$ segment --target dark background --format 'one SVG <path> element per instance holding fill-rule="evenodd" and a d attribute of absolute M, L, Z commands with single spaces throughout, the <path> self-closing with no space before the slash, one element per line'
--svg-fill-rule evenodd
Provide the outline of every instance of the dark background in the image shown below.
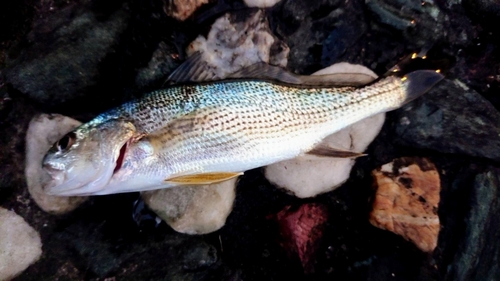
<path fill-rule="evenodd" d="M 184 23 L 165 16 L 162 1 L 73 1 L 22 0 L 0 2 L 0 71 L 2 82 L 0 92 L 0 206 L 15 211 L 40 233 L 43 245 L 43 257 L 18 276 L 19 280 L 169 280 L 500 280 L 500 206 L 499 187 L 500 135 L 499 90 L 500 72 L 498 22 L 500 18 L 500 4 L 496 1 L 481 0 L 424 2 L 407 0 L 327 1 L 284 0 L 266 11 L 271 28 L 291 49 L 288 67 L 293 72 L 308 74 L 338 61 L 362 64 L 381 75 L 404 57 L 414 52 L 424 52 L 444 69 L 447 79 L 423 97 L 406 107 L 390 113 L 382 131 L 366 152 L 370 155 L 358 160 L 347 183 L 338 189 L 311 199 L 298 199 L 270 185 L 259 169 L 248 171 L 239 182 L 234 209 L 223 228 L 213 234 L 192 236 L 177 233 L 163 223 L 156 225 L 152 216 L 144 215 L 135 221 L 133 202 L 139 198 L 137 193 L 94 197 L 69 215 L 50 216 L 39 209 L 28 194 L 24 177 L 24 135 L 29 121 L 36 112 L 55 112 L 86 121 L 103 111 L 161 86 L 165 77 L 185 59 L 184 48 L 199 34 L 206 35 L 213 21 L 226 12 L 247 13 L 246 5 L 237 1 L 214 1 L 200 9 Z M 425 254 L 399 236 L 369 225 L 370 199 L 373 195 L 371 170 L 401 156 L 428 157 L 440 170 L 442 188 L 439 213 L 442 226 L 437 249 L 431 254 Z M 289 205 L 296 207 L 309 202 L 327 206 L 328 219 L 311 271 L 306 274 L 298 260 L 289 257 L 280 245 L 278 225 L 269 217 Z M 159 42 L 164 42 L 169 52 L 159 70 L 163 75 L 137 80 L 137 73 L 147 66 Z M 403 116 L 415 121 L 406 127 L 399 122 Z M 456 78 L 469 88 L 457 86 Z"/>

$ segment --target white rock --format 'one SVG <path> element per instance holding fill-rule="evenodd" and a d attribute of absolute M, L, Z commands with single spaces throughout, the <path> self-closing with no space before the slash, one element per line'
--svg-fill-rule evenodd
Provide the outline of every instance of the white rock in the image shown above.
<path fill-rule="evenodd" d="M 245 3 L 248 7 L 252 7 L 265 8 L 274 6 L 277 3 L 281 1 L 279 0 L 244 0 Z"/>
<path fill-rule="evenodd" d="M 230 180 L 212 185 L 190 186 L 185 186 L 142 192 L 141 194 L 145 202 L 158 216 L 164 220 L 175 230 L 182 233 L 191 234 L 206 234 L 218 230 L 224 225 L 227 218 L 231 211 L 235 197 L 235 190 L 237 179 L 235 178 Z"/>
<path fill-rule="evenodd" d="M 259 62 L 264 62 L 284 67 L 286 66 L 289 49 L 285 44 L 273 36 L 269 28 L 267 20 L 263 11 L 259 10 L 255 14 L 251 15 L 243 22 L 235 21 L 230 14 L 226 14 L 222 17 L 216 20 L 212 26 L 207 38 L 200 36 L 191 43 L 187 49 L 187 54 L 190 55 L 198 51 L 202 52 L 202 56 L 200 60 L 207 62 L 207 71 L 211 72 L 211 75 L 218 79 L 222 79 L 246 66 Z M 272 49 L 280 49 L 281 51 L 273 54 Z"/>
<path fill-rule="evenodd" d="M 307 155 L 273 164 L 265 167 L 265 176 L 272 183 L 292 193 L 296 196 L 301 198 L 312 197 L 325 192 L 331 191 L 338 187 L 348 179 L 351 169 L 355 162 L 355 159 L 333 158 L 319 157 Z M 360 152 L 363 152 L 378 134 L 385 120 L 385 113 L 382 113 L 360 121 L 342 130 L 327 137 L 324 141 L 332 147 Z M 377 75 L 372 71 L 365 67 L 346 63 L 339 63 L 326 68 L 315 73 L 312 75 L 317 75 L 339 73 L 360 73 L 367 74 L 376 79 Z"/>
<path fill-rule="evenodd" d="M 377 74 L 368 68 L 361 65 L 352 64 L 345 62 L 340 62 L 327 67 L 317 71 L 311 75 L 323 75 L 327 74 L 344 73 L 356 73 L 365 74 L 370 76 L 374 79 L 378 78 Z"/>
<path fill-rule="evenodd" d="M 22 217 L 18 216 L 15 212 L 0 208 L 0 280 L 9 280 L 13 278 L 39 259 L 42 253 L 42 244 L 39 234 L 30 226 L 26 223 Z"/>
<path fill-rule="evenodd" d="M 51 146 L 64 135 L 82 123 L 71 118 L 56 114 L 39 114 L 30 121 L 26 136 L 26 163 L 25 172 L 29 193 L 40 208 L 48 213 L 57 214 L 63 214 L 72 211 L 89 197 L 61 197 L 48 195 L 44 193 L 43 186 L 50 180 L 50 176 L 43 170 L 41 164 L 44 156 Z"/>

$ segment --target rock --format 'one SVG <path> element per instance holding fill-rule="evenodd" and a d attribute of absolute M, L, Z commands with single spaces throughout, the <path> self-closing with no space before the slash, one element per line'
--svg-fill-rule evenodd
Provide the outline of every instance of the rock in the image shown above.
<path fill-rule="evenodd" d="M 350 174 L 351 169 L 355 162 L 355 159 L 317 157 L 308 155 L 307 157 L 298 157 L 293 159 L 280 162 L 265 167 L 265 176 L 272 183 L 290 192 L 296 196 L 301 198 L 312 197 L 325 192 L 331 191 L 338 187 L 348 179 Z M 332 147 L 359 152 L 363 152 L 377 135 L 385 122 L 385 113 L 381 113 L 358 122 L 335 133 L 322 140 Z M 367 74 L 371 76 L 375 79 L 377 75 L 367 68 L 359 65 L 354 65 L 346 63 L 339 63 L 312 74 L 317 75 L 339 73 L 350 73 L 350 72 Z"/>
<path fill-rule="evenodd" d="M 10 97 L 9 96 L 7 88 L 9 88 L 4 83 L 3 84 L 0 76 L 0 125 L 1 125 L 6 117 L 9 113 L 12 107 L 11 102 L 12 102 Z"/>
<path fill-rule="evenodd" d="M 406 37 L 407 41 L 416 48 L 426 46 L 430 46 L 446 35 L 444 25 L 446 17 L 441 11 L 438 5 L 431 1 L 410 0 L 401 2 L 386 0 L 365 0 L 366 6 L 373 14 L 375 21 L 393 28 L 402 32 L 402 35 Z"/>
<path fill-rule="evenodd" d="M 182 233 L 193 234 L 206 234 L 218 230 L 225 224 L 227 217 L 231 212 L 235 196 L 236 178 L 230 180 L 212 185 L 190 186 L 183 186 L 172 188 L 142 192 L 141 194 L 146 204 L 160 217 L 164 220 L 175 230 Z"/>
<path fill-rule="evenodd" d="M 55 279 L 60 276 L 63 277 L 69 278 L 71 280 L 75 280 L 79 278 L 79 276 L 78 276 L 80 272 L 78 270 L 70 261 L 66 262 L 59 267 L 56 274 L 54 274 L 58 277 L 54 278 Z"/>
<path fill-rule="evenodd" d="M 186 250 L 181 258 L 181 262 L 183 269 L 191 271 L 202 270 L 207 268 L 211 266 L 217 262 L 217 251 L 214 246 L 203 242 L 194 244 L 190 243 L 186 245 L 185 244 Z"/>
<path fill-rule="evenodd" d="M 32 43 L 17 56 L 10 56 L 7 61 L 7 67 L 3 72 L 6 78 L 15 88 L 37 102 L 50 106 L 59 105 L 83 96 L 90 87 L 95 86 L 102 72 L 101 64 L 108 54 L 113 53 L 113 48 L 118 42 L 120 34 L 124 31 L 127 25 L 128 13 L 125 9 L 119 9 L 104 20 L 100 19 L 86 6 L 73 3 L 61 9 L 40 18 L 33 24 L 34 28 L 28 35 L 28 40 Z"/>
<path fill-rule="evenodd" d="M 500 241 L 500 230 L 497 225 L 500 225 L 500 218 L 498 215 L 500 212 L 500 169 L 496 168 L 489 168 L 488 170 L 476 176 L 473 186 L 472 194 L 470 196 L 470 209 L 465 219 L 465 234 L 463 237 L 453 261 L 448 268 L 446 280 L 496 280 L 500 275 L 500 270 L 498 257 L 500 257 L 500 246 L 497 241 Z"/>
<path fill-rule="evenodd" d="M 455 153 L 484 158 L 500 161 L 500 113 L 486 100 L 482 96 L 459 81 L 444 80 L 437 85 L 424 95 L 415 101 L 396 111 L 396 117 L 397 122 L 395 130 L 397 137 L 395 139 L 398 144 L 414 147 L 434 150 L 445 153 Z"/>
<path fill-rule="evenodd" d="M 316 257 L 316 252 L 320 243 L 323 233 L 324 226 L 327 220 L 328 214 L 325 206 L 315 203 L 307 203 L 295 208 L 288 206 L 275 215 L 275 218 L 278 223 L 280 232 L 280 238 L 282 246 L 292 259 L 299 259 L 306 273 L 311 273 L 314 267 L 312 263 Z"/>
<path fill-rule="evenodd" d="M 190 17 L 199 7 L 209 2 L 211 0 L 164 0 L 164 10 L 167 15 L 173 17 L 178 20 L 183 21 Z"/>
<path fill-rule="evenodd" d="M 245 4 L 249 7 L 266 8 L 274 6 L 277 3 L 281 1 L 282 0 L 244 0 Z"/>
<path fill-rule="evenodd" d="M 424 158 L 398 158 L 376 170 L 373 173 L 376 192 L 372 211 L 370 215 L 370 223 L 375 226 L 395 233 L 412 242 L 420 249 L 425 252 L 431 252 L 436 248 L 440 226 L 437 210 L 440 198 L 440 178 L 435 166 L 428 160 Z"/>
<path fill-rule="evenodd" d="M 325 0 L 315 1 L 290 0 L 281 2 L 272 7 L 271 23 L 273 30 L 290 48 L 288 68 L 294 73 L 309 74 L 320 68 L 325 67 L 339 61 L 343 61 L 342 56 L 365 34 L 367 27 L 365 23 L 363 10 L 356 1 Z"/>
<path fill-rule="evenodd" d="M 25 174 L 29 192 L 31 196 L 40 208 L 45 211 L 52 214 L 62 214 L 67 213 L 75 209 L 82 203 L 89 197 L 61 197 L 44 194 L 43 187 L 50 180 L 50 176 L 43 170 L 41 164 L 44 156 L 51 146 L 64 135 L 81 124 L 79 121 L 57 114 L 40 114 L 33 117 L 29 125 L 26 135 L 26 161 Z"/>
<path fill-rule="evenodd" d="M 175 62 L 174 56 L 175 52 L 175 48 L 172 46 L 162 41 L 158 45 L 157 49 L 153 53 L 152 57 L 147 67 L 140 69 L 136 77 L 136 85 L 141 89 L 147 89 L 152 86 L 158 85 L 162 86 L 167 79 L 169 74 L 178 66 Z"/>
<path fill-rule="evenodd" d="M 20 217 L 15 212 L 0 208 L 0 280 L 9 280 L 13 278 L 39 259 L 42 253 L 42 244 L 39 234 Z"/>
<path fill-rule="evenodd" d="M 103 221 L 99 224 L 94 221 L 87 221 L 81 219 L 76 221 L 70 221 L 68 225 L 62 230 L 55 233 L 54 237 L 59 243 L 63 243 L 73 254 L 74 256 L 78 257 L 78 262 L 85 263 L 85 271 L 89 272 L 102 278 L 118 271 L 123 264 L 135 254 L 142 253 L 136 249 L 137 243 L 129 245 L 123 248 L 120 244 L 115 241 L 116 238 L 111 233 L 111 231 L 106 232 L 107 223 Z M 114 225 L 115 229 L 125 230 L 118 226 Z M 77 270 L 81 271 L 81 266 Z"/>
<path fill-rule="evenodd" d="M 480 20 L 484 20 L 486 24 L 490 23 L 488 21 L 494 20 L 498 20 L 500 17 L 500 2 L 493 0 L 463 0 L 463 6 L 470 11 L 474 13 L 478 16 Z"/>
<path fill-rule="evenodd" d="M 264 62 L 284 67 L 287 63 L 289 48 L 276 37 L 272 33 L 269 28 L 267 20 L 263 11 L 259 10 L 250 14 L 245 14 L 244 20 L 241 20 L 241 15 L 229 13 L 215 21 L 207 37 L 200 36 L 189 45 L 187 49 L 188 56 L 198 51 L 202 53 L 201 61 L 206 62 L 206 72 L 214 79 L 222 79 L 246 66 L 259 62 Z"/>

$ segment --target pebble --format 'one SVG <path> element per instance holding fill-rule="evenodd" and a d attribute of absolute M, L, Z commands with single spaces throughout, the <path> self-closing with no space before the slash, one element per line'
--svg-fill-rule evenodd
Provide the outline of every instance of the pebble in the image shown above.
<path fill-rule="evenodd" d="M 375 226 L 395 233 L 412 242 L 421 250 L 425 252 L 431 252 L 436 248 L 440 227 L 440 223 L 437 211 L 440 198 L 440 178 L 435 165 L 425 158 L 402 158 L 396 159 L 392 162 L 384 165 L 372 173 L 375 179 L 376 192 L 372 211 L 370 215 L 370 223 Z"/>

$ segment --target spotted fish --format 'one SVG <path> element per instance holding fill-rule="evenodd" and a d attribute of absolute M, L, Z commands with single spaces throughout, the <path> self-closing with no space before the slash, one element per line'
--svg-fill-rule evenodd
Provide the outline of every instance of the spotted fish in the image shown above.
<path fill-rule="evenodd" d="M 240 175 L 245 171 L 309 153 L 329 157 L 355 157 L 361 155 L 357 152 L 341 150 L 321 144 L 323 138 L 367 117 L 380 113 L 396 109 L 425 93 L 444 77 L 433 70 L 417 70 L 402 77 L 386 76 L 366 85 L 361 74 L 344 81 L 330 74 L 316 77 L 294 75 L 277 67 L 255 67 L 241 76 L 253 73 L 254 79 L 232 79 L 202 83 L 187 83 L 175 85 L 151 93 L 103 113 L 64 136 L 49 150 L 43 161 L 43 168 L 53 177 L 44 189 L 47 193 L 60 196 L 95 195 L 150 190 L 190 184 L 208 184 L 227 180 Z"/>

